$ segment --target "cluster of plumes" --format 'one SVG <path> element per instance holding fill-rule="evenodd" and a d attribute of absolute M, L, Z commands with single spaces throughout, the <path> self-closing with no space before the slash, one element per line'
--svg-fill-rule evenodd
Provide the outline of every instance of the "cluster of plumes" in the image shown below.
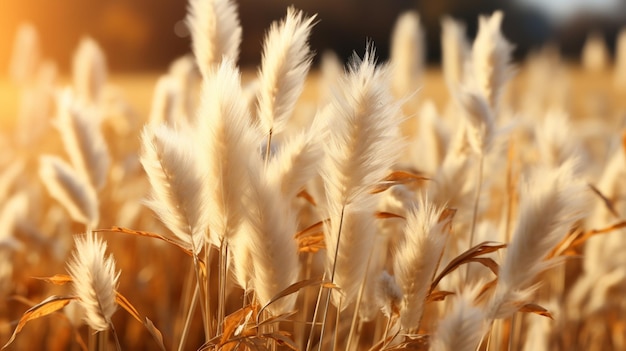
<path fill-rule="evenodd" d="M 205 333 L 224 322 L 214 306 L 236 300 L 267 307 L 266 314 L 247 318 L 236 329 L 252 335 L 249 321 L 272 317 L 285 320 L 295 344 L 302 348 L 308 343 L 358 350 L 381 340 L 385 346 L 415 346 L 427 334 L 431 350 L 476 350 L 483 341 L 493 339 L 492 345 L 504 345 L 503 334 L 518 344 L 553 347 L 561 337 L 552 323 L 540 331 L 535 320 L 516 318 L 520 332 L 510 334 L 502 320 L 512 318 L 520 311 L 548 314 L 540 306 L 550 307 L 557 324 L 585 328 L 585 317 L 597 321 L 607 305 L 622 311 L 624 306 L 607 298 L 623 292 L 625 239 L 617 233 L 594 237 L 587 244 L 579 279 L 565 287 L 564 255 L 572 254 L 576 235 L 618 223 L 626 210 L 618 200 L 626 190 L 621 181 L 626 171 L 623 145 L 609 127 L 573 118 L 560 85 L 564 79 L 546 82 L 547 73 L 561 74 L 558 57 L 546 50 L 530 61 L 527 93 L 507 97 L 506 86 L 513 76 L 510 45 L 501 32 L 503 12 L 481 17 L 473 45 L 468 42 L 463 24 L 447 17 L 442 20 L 443 78 L 451 96 L 445 109 L 422 97 L 429 89 L 424 68 L 424 33 L 416 11 L 401 15 L 393 32 L 390 63 L 377 62 L 373 44 L 368 42 L 362 55 L 355 54 L 345 66 L 331 53 L 322 56 L 318 110 L 310 114 L 297 109 L 308 82 L 314 54 L 307 41 L 318 17 L 291 8 L 267 30 L 257 76 L 242 86 L 242 73 L 237 64 L 242 30 L 234 0 L 189 0 L 187 24 L 191 32 L 193 54 L 177 59 L 155 85 L 150 116 L 136 121 L 108 85 L 104 54 L 91 38 L 81 42 L 74 58 L 72 87 L 55 87 L 51 66 L 40 60 L 35 29 L 26 26 L 19 30 L 11 76 L 19 83 L 26 101 L 41 99 L 56 103 L 56 112 L 20 109 L 20 121 L 36 121 L 51 115 L 63 151 L 39 156 L 39 179 L 48 195 L 61 206 L 46 213 L 48 223 L 57 220 L 60 207 L 72 221 L 85 225 L 87 235 L 75 237 L 76 251 L 67 265 L 86 323 L 96 332 L 111 329 L 120 275 L 103 242 L 91 229 L 128 224 L 174 244 L 192 256 Z M 22 242 L 8 234 L 24 226 L 30 208 L 43 194 L 7 191 L 26 166 L 18 161 L 4 171 L 0 183 L 0 225 L 0 297 L 8 288 L 13 266 L 2 263 L 24 249 Z M 585 56 L 585 68 L 596 73 L 606 69 L 606 53 L 597 40 L 590 40 Z M 626 73 L 626 34 L 619 37 L 615 84 L 623 87 Z M 592 101 L 589 115 L 596 117 L 604 113 L 600 102 Z M 115 142 L 129 137 L 140 142 L 127 150 Z M 136 279 L 144 283 L 156 273 L 144 268 Z M 19 139 L 19 143 L 32 146 L 42 135 Z M 483 251 L 507 243 L 483 255 L 471 246 L 484 242 Z M 592 330 L 588 341 L 608 334 Z M 599 200 L 591 198 L 588 184 L 593 184 Z M 319 322 L 330 337 L 321 340 Z M 324 310 L 323 296 L 335 307 Z M 601 344 L 620 345 L 614 334 L 610 342 Z M 485 178 L 472 176 L 478 168 Z M 151 250 L 167 250 L 155 244 Z M 204 335 L 205 341 L 220 336 Z"/>

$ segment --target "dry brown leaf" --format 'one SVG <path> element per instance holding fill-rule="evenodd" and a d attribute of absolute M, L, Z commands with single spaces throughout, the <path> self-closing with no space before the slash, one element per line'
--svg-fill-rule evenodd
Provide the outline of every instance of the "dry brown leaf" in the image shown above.
<path fill-rule="evenodd" d="M 71 276 L 64 274 L 56 274 L 56 275 L 49 277 L 36 277 L 34 278 L 40 280 L 57 285 L 64 285 L 69 282 L 73 282 Z"/>
<path fill-rule="evenodd" d="M 402 184 L 413 183 L 430 180 L 430 179 L 420 175 L 404 171 L 393 171 L 378 184 L 373 187 L 370 191 L 371 194 L 375 194 L 380 193 L 386 190 L 395 185 Z"/>
<path fill-rule="evenodd" d="M 305 190 L 307 189 L 304 189 L 300 191 L 296 196 L 304 199 L 312 205 L 315 206 L 317 206 L 315 199 Z"/>
<path fill-rule="evenodd" d="M 243 323 L 247 320 L 250 313 L 255 314 L 258 307 L 257 305 L 248 305 L 236 311 L 229 315 L 224 319 L 223 326 L 223 332 L 220 338 L 218 346 L 223 346 L 232 341 L 231 339 L 234 333 L 238 328 Z"/>
<path fill-rule="evenodd" d="M 295 234 L 294 237 L 298 243 L 298 252 L 303 253 L 315 253 L 320 250 L 325 248 L 325 244 L 323 232 L 323 226 L 325 221 L 319 221 Z"/>
<path fill-rule="evenodd" d="M 156 233 L 149 232 L 145 231 L 140 231 L 122 227 L 114 226 L 109 229 L 97 229 L 92 232 L 108 232 L 121 233 L 125 234 L 145 237 L 158 239 L 166 242 L 177 247 L 189 256 L 193 258 L 193 252 L 186 248 L 176 241 Z M 203 273 L 206 277 L 206 267 L 203 261 L 199 257 L 198 262 Z"/>
<path fill-rule="evenodd" d="M 442 301 L 448 296 L 456 294 L 454 292 L 439 290 L 441 291 L 434 291 L 430 293 L 426 300 L 428 302 Z"/>
<path fill-rule="evenodd" d="M 380 212 L 380 211 L 375 213 L 375 217 L 378 219 L 406 219 L 406 217 L 396 214 L 388 212 Z"/>
<path fill-rule="evenodd" d="M 116 302 L 133 317 L 140 323 L 144 324 L 143 323 L 138 311 L 136 309 L 123 295 L 116 291 Z"/>
<path fill-rule="evenodd" d="M 579 231 L 575 231 L 564 238 L 548 256 L 549 259 L 558 256 L 575 256 L 579 255 L 578 248 L 586 242 L 590 238 L 596 235 L 601 234 L 609 233 L 616 230 L 621 229 L 626 227 L 626 221 L 622 221 L 605 228 L 592 230 L 582 233 Z"/>
<path fill-rule="evenodd" d="M 602 200 L 605 206 L 609 211 L 615 218 L 619 219 L 620 217 L 614 206 L 613 201 L 612 201 L 604 195 L 602 193 L 599 189 L 592 184 L 588 182 L 588 186 L 592 191 L 594 193 Z"/>
<path fill-rule="evenodd" d="M 292 284 L 277 294 L 268 301 L 260 310 L 257 314 L 257 326 L 260 322 L 259 317 L 264 310 L 270 305 L 276 301 L 284 297 L 292 294 L 297 292 L 303 288 L 310 286 L 314 286 L 320 284 L 324 285 L 330 283 L 325 282 L 320 278 L 313 278 L 311 279 L 303 280 Z"/>
<path fill-rule="evenodd" d="M 20 319 L 10 339 L 2 348 L 3 350 L 10 345 L 18 334 L 28 322 L 53 313 L 61 309 L 77 298 L 76 296 L 51 296 L 32 307 L 25 312 Z"/>
<path fill-rule="evenodd" d="M 499 272 L 499 266 L 492 258 L 482 257 L 475 257 L 468 260 L 470 262 L 474 262 L 479 263 L 488 268 L 497 276 Z"/>
<path fill-rule="evenodd" d="M 161 350 L 165 350 L 162 334 L 147 317 L 143 321 L 140 315 L 136 308 L 129 302 L 127 298 L 117 291 L 116 292 L 116 302 L 134 318 L 140 323 L 144 325 L 147 330 L 152 336 L 157 343 Z"/>
<path fill-rule="evenodd" d="M 496 251 L 507 246 L 508 245 L 495 242 L 491 242 L 487 241 L 479 244 L 473 247 L 461 254 L 451 261 L 435 279 L 431 285 L 431 292 L 436 287 L 443 277 L 452 272 L 462 265 L 470 262 L 477 257 L 486 254 Z M 479 261 L 478 261 L 480 263 L 484 263 Z"/>
<path fill-rule="evenodd" d="M 530 303 L 531 304 L 526 304 L 520 307 L 518 311 L 524 313 L 532 313 L 552 319 L 554 319 L 550 312 L 546 309 L 539 305 Z"/>
<path fill-rule="evenodd" d="M 165 348 L 163 339 L 162 334 L 154 325 L 152 321 L 146 317 L 145 320 L 144 325 L 153 338 L 157 343 L 157 344 L 162 351 L 163 351 L 167 350 Z"/>

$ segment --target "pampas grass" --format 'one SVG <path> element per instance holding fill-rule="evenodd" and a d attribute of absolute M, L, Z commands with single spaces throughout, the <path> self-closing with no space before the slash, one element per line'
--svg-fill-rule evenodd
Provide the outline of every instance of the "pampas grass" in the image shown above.
<path fill-rule="evenodd" d="M 99 204 L 96 192 L 88 180 L 82 177 L 69 165 L 61 159 L 55 156 L 45 155 L 40 158 L 39 174 L 43 183 L 52 197 L 58 201 L 68 212 L 72 219 L 83 224 L 88 228 L 95 228 L 98 224 L 100 219 L 99 212 Z"/>
<path fill-rule="evenodd" d="M 142 133 L 142 154 L 140 159 L 151 185 L 152 191 L 151 199 L 147 201 L 147 204 L 184 245 L 197 254 L 203 248 L 208 222 L 208 214 L 205 208 L 206 202 L 201 191 L 205 186 L 203 175 L 200 171 L 198 161 L 193 152 L 194 145 L 180 133 L 162 125 L 146 126 Z"/>
<path fill-rule="evenodd" d="M 584 196 L 585 192 L 584 184 L 574 178 L 573 169 L 575 161 L 569 161 L 556 168 L 544 170 L 538 170 L 522 191 L 527 194 L 520 205 L 518 222 L 499 273 L 498 285 L 489 303 L 488 311 L 490 318 L 501 318 L 509 316 L 517 310 L 521 304 L 528 302 L 531 293 L 536 287 L 533 282 L 537 275 L 550 266 L 550 262 L 542 261 L 549 253 L 569 231 L 576 221 L 583 217 L 586 201 Z"/>
<path fill-rule="evenodd" d="M 107 72 L 106 61 L 104 53 L 97 43 L 92 38 L 86 37 L 81 40 L 73 59 L 72 74 L 74 79 L 73 84 L 78 100 L 85 104 L 94 104 L 99 102 L 103 95 L 104 86 L 107 79 Z"/>
<path fill-rule="evenodd" d="M 112 256 L 105 257 L 107 244 L 91 232 L 82 236 L 77 236 L 75 240 L 76 250 L 68 265 L 68 271 L 73 280 L 74 289 L 80 305 L 85 312 L 85 322 L 95 331 L 105 331 L 110 329 L 112 325 L 111 319 L 117 308 L 117 304 L 115 300 L 115 290 L 117 289 L 120 272 L 116 270 L 115 262 Z"/>
<path fill-rule="evenodd" d="M 236 4 L 231 0 L 191 0 L 189 3 L 189 10 L 186 22 L 191 31 L 193 52 L 196 58 L 197 65 L 205 80 L 209 75 L 211 70 L 215 69 L 224 57 L 235 62 L 237 61 L 239 54 L 239 47 L 241 42 L 242 32 L 237 11 Z"/>
<path fill-rule="evenodd" d="M 313 58 L 307 41 L 316 16 L 306 17 L 301 13 L 290 7 L 285 18 L 282 22 L 272 24 L 265 38 L 261 67 L 258 74 L 259 85 L 257 96 L 258 106 L 257 115 L 262 134 L 268 136 L 268 153 L 272 135 L 283 131 L 301 93 Z"/>
<path fill-rule="evenodd" d="M 625 140 L 620 133 L 622 104 L 609 83 L 595 90 L 591 108 L 584 106 L 589 91 L 574 86 L 602 73 L 604 83 L 613 70 L 579 72 L 546 49 L 529 62 L 516 62 L 520 75 L 512 76 L 511 48 L 499 29 L 506 17 L 500 11 L 481 18 L 471 52 L 462 23 L 447 18 L 442 21 L 443 75 L 424 66 L 418 13 L 398 15 L 391 61 L 378 63 L 371 43 L 361 58 L 355 54 L 346 67 L 334 53 L 325 54 L 319 69 L 312 66 L 314 53 L 308 42 L 318 17 L 292 8 L 267 31 L 258 73 L 236 66 L 242 32 L 234 0 L 190 0 L 187 17 L 194 54 L 175 59 L 153 89 L 151 111 L 136 109 L 121 90 L 110 89 L 103 51 L 93 39 L 84 39 L 77 48 L 71 89 L 58 85 L 54 63 L 44 59 L 33 27 L 20 31 L 16 40 L 14 78 L 18 91 L 20 125 L 0 138 L 4 151 L 0 163 L 0 296 L 0 329 L 0 339 L 7 339 L 5 348 L 106 350 L 112 348 L 111 332 L 119 349 L 236 350 L 474 350 L 497 351 L 522 348 L 624 350 L 624 252 Z M 511 137 L 504 150 L 498 143 L 504 131 Z M 86 231 L 77 237 L 73 254 L 71 233 Z M 52 123 L 59 133 L 43 132 Z M 56 96 L 57 112 L 49 111 Z M 84 311 L 86 324 L 76 322 Z"/>

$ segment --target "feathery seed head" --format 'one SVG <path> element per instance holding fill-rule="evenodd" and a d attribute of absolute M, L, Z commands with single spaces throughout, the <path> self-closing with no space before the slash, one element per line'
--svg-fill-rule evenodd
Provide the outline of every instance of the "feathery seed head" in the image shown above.
<path fill-rule="evenodd" d="M 97 104 L 101 99 L 102 95 L 107 78 L 107 70 L 105 54 L 96 41 L 88 37 L 84 37 L 81 41 L 75 54 L 73 60 L 72 72 L 75 92 L 78 98 L 82 103 L 91 104 Z"/>
<path fill-rule="evenodd" d="M 264 45 L 262 63 L 259 72 L 259 88 L 257 96 L 258 102 L 258 115 L 263 134 L 281 132 L 284 128 L 303 89 L 305 80 L 312 61 L 312 56 L 308 43 L 308 38 L 316 16 L 305 17 L 303 13 L 290 7 L 284 20 L 279 23 L 273 23 L 266 36 Z"/>
<path fill-rule="evenodd" d="M 94 331 L 104 331 L 110 328 L 112 316 L 117 309 L 116 294 L 120 272 L 116 271 L 115 262 L 112 255 L 105 257 L 107 245 L 101 238 L 91 232 L 81 236 L 76 236 L 75 241 L 76 249 L 67 267 L 69 273 L 73 280 L 74 290 L 85 313 L 85 321 Z"/>
<path fill-rule="evenodd" d="M 236 5 L 233 0 L 189 0 L 189 7 L 186 22 L 191 31 L 193 52 L 196 58 L 197 65 L 202 75 L 206 79 L 209 75 L 210 71 L 216 68 L 223 58 L 223 57 L 236 62 L 238 59 L 242 35 L 242 31 Z"/>
<path fill-rule="evenodd" d="M 510 64 L 513 47 L 504 37 L 500 31 L 500 27 L 504 16 L 501 11 L 496 11 L 489 17 L 481 16 L 479 19 L 479 30 L 473 45 L 472 52 L 473 73 L 477 89 L 484 97 L 492 109 L 497 110 L 501 94 L 506 83 L 512 75 Z"/>

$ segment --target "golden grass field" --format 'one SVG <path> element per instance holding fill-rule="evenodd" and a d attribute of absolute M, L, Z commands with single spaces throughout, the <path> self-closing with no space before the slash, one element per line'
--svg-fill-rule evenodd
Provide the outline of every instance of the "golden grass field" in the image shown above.
<path fill-rule="evenodd" d="M 566 62 L 549 49 L 520 62 L 511 62 L 512 47 L 500 33 L 502 12 L 479 18 L 479 31 L 471 49 L 460 23 L 444 19 L 444 67 L 422 67 L 419 17 L 415 12 L 401 16 L 394 32 L 390 65 L 378 62 L 372 44 L 347 64 L 325 55 L 319 68 L 312 68 L 308 36 L 315 20 L 290 7 L 285 20 L 269 29 L 260 70 L 235 66 L 241 34 L 235 4 L 229 0 L 191 0 L 189 20 L 194 54 L 175 60 L 167 71 L 131 74 L 108 72 L 104 53 L 93 39 L 83 38 L 75 54 L 71 73 L 56 77 L 49 62 L 28 61 L 39 51 L 33 27 L 23 27 L 12 72 L 15 82 L 0 80 L 0 287 L 0 344 L 11 350 L 44 350 L 361 351 L 467 351 L 626 350 L 626 241 L 623 236 L 626 221 L 626 30 L 614 66 L 609 65 L 603 47 L 591 45 L 581 65 Z"/>

